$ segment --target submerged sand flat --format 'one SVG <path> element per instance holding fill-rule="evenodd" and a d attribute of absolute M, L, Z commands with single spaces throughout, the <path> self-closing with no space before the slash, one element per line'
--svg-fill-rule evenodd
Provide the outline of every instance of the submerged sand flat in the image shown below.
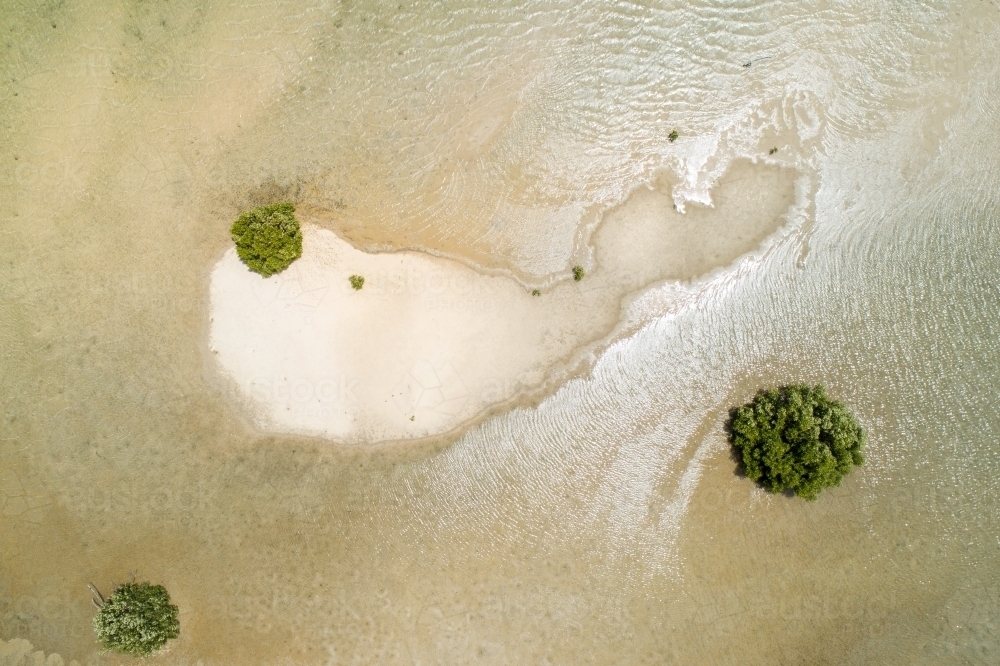
<path fill-rule="evenodd" d="M 624 204 L 608 214 L 595 235 L 594 255 L 585 280 L 575 283 L 566 271 L 537 295 L 508 275 L 487 275 L 457 261 L 420 252 L 366 253 L 313 222 L 320 212 L 301 209 L 304 237 L 302 258 L 280 275 L 264 278 L 248 270 L 231 248 L 212 271 L 210 348 L 223 374 L 236 383 L 240 400 L 257 426 L 267 431 L 306 434 L 354 443 L 427 437 L 452 431 L 492 408 L 529 393 L 566 374 L 577 350 L 609 334 L 618 321 L 622 298 L 663 280 L 691 279 L 725 265 L 758 246 L 781 225 L 794 195 L 793 172 L 761 164 L 743 163 L 732 169 L 716 190 L 717 208 L 690 206 L 687 215 L 675 211 L 669 182 L 638 190 Z M 367 279 L 361 291 L 352 290 L 347 277 L 358 273 Z"/>

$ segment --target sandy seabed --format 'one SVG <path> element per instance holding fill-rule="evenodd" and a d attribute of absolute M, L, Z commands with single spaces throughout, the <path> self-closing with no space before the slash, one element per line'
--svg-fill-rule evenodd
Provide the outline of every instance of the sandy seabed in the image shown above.
<path fill-rule="evenodd" d="M 0 11 L 5 53 L 0 59 L 0 171 L 0 640 L 0 664 L 117 664 L 95 641 L 88 581 L 106 590 L 134 575 L 166 586 L 181 613 L 181 634 L 155 662 L 180 666 L 328 664 L 998 664 L 998 439 L 1000 232 L 1000 163 L 990 146 L 1000 130 L 1000 10 L 993 4 L 807 3 L 401 3 L 14 2 Z M 500 277 L 518 299 L 540 288 L 539 306 L 571 332 L 530 400 L 560 386 L 534 409 L 510 409 L 453 439 L 392 446 L 337 446 L 365 435 L 303 437 L 272 417 L 269 396 L 292 388 L 274 380 L 255 393 L 210 352 L 211 272 L 231 246 L 228 227 L 241 210 L 280 199 L 296 202 L 303 224 L 330 230 L 362 251 L 419 249 Z M 765 384 L 821 381 L 854 409 L 871 435 L 867 464 L 814 504 L 768 496 L 735 474 L 721 427 L 726 411 Z M 796 169 L 808 183 L 808 210 L 775 233 L 787 207 L 768 162 Z M 674 214 L 671 183 L 644 187 L 660 167 L 715 206 Z M 363 292 L 343 294 L 367 309 L 393 296 L 394 280 L 371 273 Z M 288 272 L 267 302 L 323 303 Z M 558 381 L 579 350 L 604 347 L 585 378 Z M 342 266 L 323 298 L 338 296 L 357 266 Z M 502 340 L 480 354 L 499 366 L 507 350 Z M 644 308 L 644 326 L 623 333 L 620 325 Z M 399 327 L 401 306 L 372 321 Z M 244 325 L 236 342 L 259 344 L 258 332 Z M 731 158 L 757 161 L 721 175 Z M 581 284 L 568 275 L 577 262 L 588 270 Z M 593 205 L 610 211 L 591 230 Z M 345 376 L 345 399 L 363 387 Z M 363 361 L 384 362 L 373 344 Z"/>

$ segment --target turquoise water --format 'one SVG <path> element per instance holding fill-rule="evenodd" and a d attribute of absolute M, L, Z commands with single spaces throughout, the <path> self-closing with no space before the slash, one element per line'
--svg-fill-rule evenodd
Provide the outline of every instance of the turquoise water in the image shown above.
<path fill-rule="evenodd" d="M 0 65 L 0 285 L 0 502 L 0 637 L 83 663 L 111 663 L 91 639 L 88 580 L 105 590 L 133 574 L 166 584 L 181 610 L 182 634 L 162 660 L 171 663 L 830 663 L 989 664 L 999 660 L 1000 532 L 997 509 L 1000 263 L 1000 165 L 993 145 L 1000 127 L 999 10 L 996 4 L 654 3 L 388 3 L 206 6 L 184 4 L 4 5 Z M 208 273 L 229 244 L 227 227 L 240 208 L 280 197 L 330 210 L 330 226 L 365 248 L 416 247 L 533 281 L 565 268 L 584 246 L 596 215 L 666 171 L 681 209 L 710 201 L 713 183 L 737 159 L 770 160 L 800 172 L 797 212 L 762 251 L 693 283 L 654 286 L 629 312 L 639 329 L 600 352 L 589 371 L 537 405 L 494 416 L 456 441 L 345 449 L 326 442 L 254 432 L 220 390 L 205 353 Z M 726 410 L 764 384 L 819 380 L 854 410 L 869 433 L 868 464 L 814 504 L 767 496 L 736 475 L 720 428 Z"/>

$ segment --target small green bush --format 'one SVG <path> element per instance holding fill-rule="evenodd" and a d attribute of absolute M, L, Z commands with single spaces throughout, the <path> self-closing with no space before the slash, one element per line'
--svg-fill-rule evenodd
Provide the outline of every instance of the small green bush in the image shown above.
<path fill-rule="evenodd" d="M 102 605 L 93 620 L 93 627 L 102 645 L 108 650 L 145 657 L 160 649 L 167 641 L 179 637 L 178 607 L 170 603 L 169 594 L 163 586 L 145 582 L 120 584 Z"/>
<path fill-rule="evenodd" d="M 532 296 L 540 296 L 541 294 L 540 290 L 538 289 L 533 289 L 531 293 Z"/>
<path fill-rule="evenodd" d="M 675 142 L 678 137 L 679 139 L 679 134 L 676 129 L 672 130 L 668 136 L 668 140 L 672 143 Z"/>
<path fill-rule="evenodd" d="M 294 206 L 290 203 L 277 203 L 252 209 L 241 214 L 231 227 L 232 238 L 236 245 L 238 256 L 251 270 L 267 277 L 283 271 L 302 254 L 302 236 L 299 224 L 294 215 Z"/>
<path fill-rule="evenodd" d="M 349 282 L 354 290 L 362 290 L 365 280 L 364 276 L 354 275 L 349 276 Z"/>
<path fill-rule="evenodd" d="M 863 464 L 862 451 L 866 436 L 853 415 L 839 402 L 829 399 L 821 386 L 792 385 L 759 392 L 751 402 L 732 411 L 728 427 L 732 444 L 740 456 L 747 476 L 771 492 L 791 491 L 808 500 L 815 500 L 824 488 L 838 485 L 854 466 Z"/>
<path fill-rule="evenodd" d="M 778 148 L 776 147 L 772 147 L 769 151 L 769 155 L 772 155 L 778 152 Z"/>
<path fill-rule="evenodd" d="M 572 268 L 573 279 L 576 281 L 581 281 L 585 274 L 583 267 L 578 265 Z"/>

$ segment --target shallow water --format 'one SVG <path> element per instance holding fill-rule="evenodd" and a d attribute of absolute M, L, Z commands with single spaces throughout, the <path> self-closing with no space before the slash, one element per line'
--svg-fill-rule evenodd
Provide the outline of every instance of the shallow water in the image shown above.
<path fill-rule="evenodd" d="M 996 398 L 1000 387 L 997 134 L 1000 129 L 1000 10 L 995 2 L 907 5 L 859 3 L 667 4 L 547 3 L 323 4 L 24 5 L 7 2 L 1 15 L 0 152 L 0 404 L 0 635 L 85 664 L 117 661 L 95 653 L 87 581 L 105 589 L 133 573 L 166 584 L 181 610 L 182 634 L 162 660 L 171 663 L 994 663 L 999 659 L 1000 545 Z M 736 159 L 769 160 L 801 172 L 799 214 L 772 245 L 694 283 L 669 281 L 628 303 L 622 314 L 633 331 L 596 357 L 592 369 L 537 405 L 494 416 L 456 441 L 346 449 L 318 440 L 255 433 L 220 390 L 206 355 L 209 271 L 229 246 L 228 225 L 246 205 L 286 197 L 327 211 L 328 225 L 364 248 L 420 248 L 539 285 L 585 257 L 599 216 L 667 172 L 677 206 L 693 215 Z M 854 409 L 869 433 L 868 464 L 814 504 L 767 496 L 736 476 L 720 428 L 726 410 L 764 384 L 820 380 Z"/>

